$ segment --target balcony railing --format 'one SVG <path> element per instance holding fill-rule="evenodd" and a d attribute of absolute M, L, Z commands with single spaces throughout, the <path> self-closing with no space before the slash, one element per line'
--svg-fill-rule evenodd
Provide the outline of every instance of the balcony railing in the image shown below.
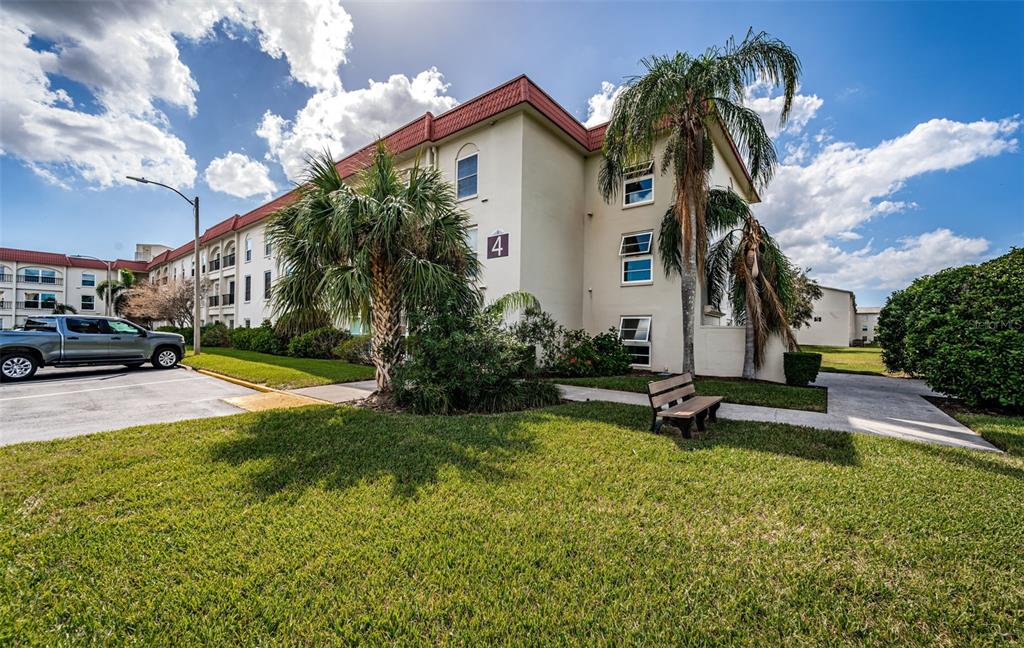
<path fill-rule="evenodd" d="M 49 301 L 29 300 L 27 301 L 21 301 L 17 302 L 17 306 L 19 309 L 34 310 L 50 310 L 54 309 L 56 305 L 56 301 Z"/>
<path fill-rule="evenodd" d="M 4 301 L 0 300 L 0 309 L 5 310 L 9 309 L 12 307 L 12 303 L 7 301 Z"/>
<path fill-rule="evenodd" d="M 236 257 L 235 253 L 230 253 L 232 254 L 227 255 L 222 258 L 223 267 L 226 268 L 235 266 Z"/>
<path fill-rule="evenodd" d="M 29 275 L 18 275 L 18 282 L 52 285 L 63 285 L 63 279 L 59 277 L 53 277 Z"/>
<path fill-rule="evenodd" d="M 215 307 L 219 306 L 219 295 L 213 295 L 208 297 L 208 306 Z"/>
<path fill-rule="evenodd" d="M 234 304 L 235 300 L 235 295 L 230 293 L 221 295 L 221 304 L 225 306 L 229 306 Z"/>
<path fill-rule="evenodd" d="M 13 281 L 13 277 L 11 274 L 7 273 L 0 273 L 0 282 L 6 283 L 10 283 Z"/>
<path fill-rule="evenodd" d="M 210 261 L 209 268 L 210 272 L 220 270 L 221 265 L 221 261 L 219 258 L 214 260 Z"/>

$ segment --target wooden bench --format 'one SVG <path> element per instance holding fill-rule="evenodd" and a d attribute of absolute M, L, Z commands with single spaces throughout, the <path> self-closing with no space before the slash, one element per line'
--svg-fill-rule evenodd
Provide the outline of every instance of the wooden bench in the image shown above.
<path fill-rule="evenodd" d="M 659 432 L 665 418 L 681 420 L 683 436 L 691 439 L 691 425 L 695 419 L 699 431 L 706 431 L 705 420 L 716 421 L 718 409 L 723 398 L 719 396 L 696 396 L 691 374 L 687 373 L 674 377 L 649 383 L 648 390 L 652 413 L 651 432 Z"/>

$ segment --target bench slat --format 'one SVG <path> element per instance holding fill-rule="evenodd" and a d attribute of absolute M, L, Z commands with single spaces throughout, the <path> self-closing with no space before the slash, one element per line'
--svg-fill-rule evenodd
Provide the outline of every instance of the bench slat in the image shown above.
<path fill-rule="evenodd" d="M 681 388 L 655 395 L 650 397 L 652 407 L 657 409 L 666 404 L 678 400 L 682 399 L 695 393 L 695 388 L 693 384 L 689 384 Z"/>
<path fill-rule="evenodd" d="M 656 394 L 686 384 L 692 383 L 692 377 L 690 373 L 685 373 L 678 376 L 674 376 L 666 379 L 649 383 L 648 388 L 649 394 Z"/>
<path fill-rule="evenodd" d="M 719 396 L 697 396 L 678 405 L 663 411 L 658 412 L 658 416 L 673 418 L 692 418 L 703 411 L 724 400 Z"/>

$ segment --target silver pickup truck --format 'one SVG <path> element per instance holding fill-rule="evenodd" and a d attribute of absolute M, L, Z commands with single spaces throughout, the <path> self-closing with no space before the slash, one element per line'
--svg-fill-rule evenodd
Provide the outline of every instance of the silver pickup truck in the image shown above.
<path fill-rule="evenodd" d="M 167 369 L 174 367 L 185 354 L 185 345 L 183 335 L 149 331 L 123 319 L 104 317 L 69 315 L 29 317 L 23 326 L 16 330 L 0 331 L 0 377 L 5 382 L 29 379 L 41 366 L 123 365 L 134 368 L 148 361 L 158 368 Z"/>

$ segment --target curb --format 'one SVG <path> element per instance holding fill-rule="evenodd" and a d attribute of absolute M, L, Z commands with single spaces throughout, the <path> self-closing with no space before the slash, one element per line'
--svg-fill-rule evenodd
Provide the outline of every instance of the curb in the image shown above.
<path fill-rule="evenodd" d="M 210 377 L 218 379 L 264 393 L 274 393 L 291 395 L 291 391 L 281 390 L 254 383 L 213 371 L 189 367 L 190 370 Z M 302 394 L 303 397 L 312 399 L 324 404 L 334 404 L 329 401 Z"/>

